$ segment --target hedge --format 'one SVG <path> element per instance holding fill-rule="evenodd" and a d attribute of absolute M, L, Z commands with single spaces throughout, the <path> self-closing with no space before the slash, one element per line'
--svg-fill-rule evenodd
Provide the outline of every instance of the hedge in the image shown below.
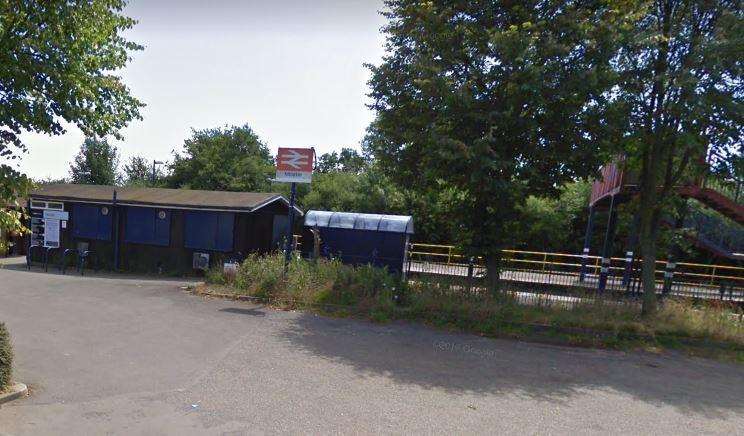
<path fill-rule="evenodd" d="M 10 336 L 4 324 L 0 322 L 0 392 L 9 385 L 12 371 L 12 365 L 13 355 L 10 340 Z"/>

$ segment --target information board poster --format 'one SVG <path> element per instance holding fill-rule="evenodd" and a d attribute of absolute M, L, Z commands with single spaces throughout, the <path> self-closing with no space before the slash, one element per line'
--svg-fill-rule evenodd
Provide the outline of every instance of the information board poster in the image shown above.
<path fill-rule="evenodd" d="M 60 243 L 60 220 L 56 219 L 52 219 L 46 218 L 44 224 L 44 247 L 59 247 Z"/>

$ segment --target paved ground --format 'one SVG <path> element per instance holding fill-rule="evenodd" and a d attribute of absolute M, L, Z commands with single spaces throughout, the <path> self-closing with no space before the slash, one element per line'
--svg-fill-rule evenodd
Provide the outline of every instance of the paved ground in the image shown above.
<path fill-rule="evenodd" d="M 301 313 L 275 311 L 247 304 L 196 297 L 181 290 L 179 282 L 120 278 L 61 276 L 55 273 L 29 272 L 11 267 L 0 270 L 0 319 L 6 321 L 15 340 L 17 378 L 31 386 L 31 397 L 0 408 L 0 434 L 21 435 L 155 434 L 354 433 L 428 433 L 589 434 L 606 433 L 659 434 L 740 433 L 744 425 L 744 367 L 685 357 L 564 348 L 451 334 L 406 324 L 376 325 L 359 321 L 329 319 Z"/>

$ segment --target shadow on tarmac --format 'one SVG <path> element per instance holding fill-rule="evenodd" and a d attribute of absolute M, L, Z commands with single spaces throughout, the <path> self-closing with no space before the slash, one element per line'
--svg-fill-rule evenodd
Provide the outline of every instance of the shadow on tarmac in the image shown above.
<path fill-rule="evenodd" d="M 562 402 L 582 391 L 601 390 L 620 392 L 656 406 L 672 406 L 684 412 L 699 414 L 713 418 L 722 418 L 732 413 L 744 413 L 744 366 L 685 356 L 676 352 L 659 354 L 564 347 L 490 338 L 440 331 L 421 325 L 399 322 L 381 325 L 364 321 L 327 318 L 304 312 L 280 335 L 297 347 L 315 355 L 354 367 L 359 377 L 376 376 L 390 377 L 398 382 L 433 389 L 442 389 L 455 393 L 508 393 L 551 402 Z"/>
<path fill-rule="evenodd" d="M 252 308 L 237 308 L 231 307 L 229 308 L 218 309 L 221 312 L 248 315 L 252 316 L 261 317 L 265 317 L 266 313 L 260 310 Z"/>

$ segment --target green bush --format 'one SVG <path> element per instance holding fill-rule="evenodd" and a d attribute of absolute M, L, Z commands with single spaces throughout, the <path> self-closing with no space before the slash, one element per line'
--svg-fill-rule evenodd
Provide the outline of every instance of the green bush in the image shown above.
<path fill-rule="evenodd" d="M 283 279 L 283 259 L 280 254 L 276 253 L 268 256 L 259 256 L 255 254 L 251 254 L 240 266 L 235 281 L 235 286 L 240 293 L 263 298 L 272 298 L 276 297 Z"/>
<path fill-rule="evenodd" d="M 4 323 L 0 323 L 0 392 L 9 385 L 12 372 L 12 365 L 13 355 L 10 341 L 10 337 Z"/>
<path fill-rule="evenodd" d="M 396 294 L 401 293 L 403 288 L 399 280 L 385 270 L 367 265 L 361 266 L 344 265 L 338 259 L 321 259 L 317 261 L 308 261 L 301 259 L 293 259 L 289 264 L 287 274 L 284 274 L 284 258 L 280 252 L 265 256 L 251 255 L 240 265 L 235 281 L 235 287 L 238 293 L 264 298 L 286 306 L 329 305 L 376 307 L 385 307 L 394 304 Z"/>
<path fill-rule="evenodd" d="M 205 279 L 207 283 L 223 285 L 228 282 L 227 278 L 223 271 L 223 268 L 219 266 L 215 266 L 206 271 L 205 275 Z"/>

